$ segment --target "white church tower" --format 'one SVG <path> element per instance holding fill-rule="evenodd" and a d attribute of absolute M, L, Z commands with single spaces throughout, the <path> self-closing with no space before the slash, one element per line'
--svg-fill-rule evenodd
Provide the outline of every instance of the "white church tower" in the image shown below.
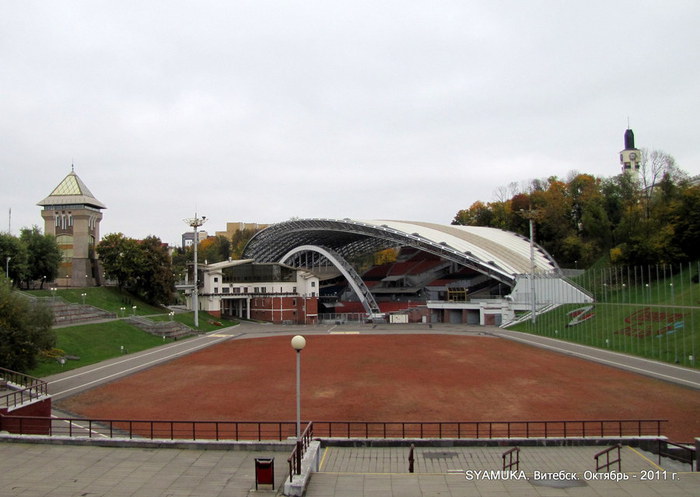
<path fill-rule="evenodd" d="M 620 153 L 620 161 L 622 168 L 622 173 L 632 175 L 633 178 L 638 178 L 640 173 L 641 155 L 640 150 L 636 149 L 634 143 L 634 134 L 632 130 L 628 128 L 624 135 L 624 142 L 625 148 Z"/>

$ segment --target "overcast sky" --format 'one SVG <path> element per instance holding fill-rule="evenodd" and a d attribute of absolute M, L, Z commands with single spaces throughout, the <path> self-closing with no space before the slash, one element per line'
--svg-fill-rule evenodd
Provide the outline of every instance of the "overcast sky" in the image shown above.
<path fill-rule="evenodd" d="M 416 220 L 449 224 L 456 212 L 477 200 L 492 201 L 497 187 L 555 175 L 565 179 L 572 170 L 608 177 L 619 173 L 618 156 L 629 117 L 638 148 L 660 149 L 674 156 L 679 166 L 692 175 L 700 174 L 700 1 L 685 1 L 391 1 L 275 0 L 62 1 L 3 0 L 0 4 L 0 208 L 0 231 L 12 230 L 43 223 L 38 205 L 72 169 L 107 208 L 101 226 L 102 236 L 119 231 L 134 239 L 152 235 L 179 246 L 185 218 L 205 214 L 209 233 L 224 229 L 227 221 L 270 223 L 297 217 Z"/>

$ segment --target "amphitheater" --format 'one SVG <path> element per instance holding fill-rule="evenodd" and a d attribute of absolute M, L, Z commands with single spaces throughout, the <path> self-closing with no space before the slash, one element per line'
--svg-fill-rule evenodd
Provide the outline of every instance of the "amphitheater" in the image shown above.
<path fill-rule="evenodd" d="M 246 246 L 243 256 L 259 262 L 280 262 L 309 271 L 323 279 L 321 304 L 329 311 L 345 314 L 356 312 L 374 316 L 405 312 L 422 304 L 429 311 L 419 318 L 433 322 L 498 325 L 513 320 L 517 311 L 539 312 L 556 304 L 591 302 L 593 297 L 569 281 L 552 257 L 537 244 L 512 232 L 484 227 L 442 225 L 422 222 L 379 220 L 374 221 L 319 219 L 302 219 L 275 224 L 257 233 Z M 387 248 L 398 252 L 396 261 L 377 265 L 367 261 L 372 255 Z"/>

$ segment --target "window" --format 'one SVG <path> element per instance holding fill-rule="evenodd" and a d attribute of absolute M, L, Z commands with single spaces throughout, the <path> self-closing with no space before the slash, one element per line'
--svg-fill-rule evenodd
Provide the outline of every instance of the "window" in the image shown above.
<path fill-rule="evenodd" d="M 218 277 L 214 277 L 214 281 L 215 283 L 218 282 Z"/>

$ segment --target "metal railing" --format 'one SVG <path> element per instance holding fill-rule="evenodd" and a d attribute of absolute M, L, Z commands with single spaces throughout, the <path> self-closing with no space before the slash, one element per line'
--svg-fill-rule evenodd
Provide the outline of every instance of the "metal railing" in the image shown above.
<path fill-rule="evenodd" d="M 0 384 L 9 390 L 8 392 L 0 395 L 0 408 L 10 409 L 22 404 L 48 395 L 48 386 L 46 382 L 40 379 L 18 372 L 2 368 L 0 368 Z"/>
<path fill-rule="evenodd" d="M 519 470 L 519 462 L 520 448 L 516 446 L 506 451 L 502 455 L 502 460 L 503 462 L 502 467 L 503 471 L 507 471 L 515 468 L 516 471 Z M 505 460 L 508 459 L 508 462 Z"/>
<path fill-rule="evenodd" d="M 594 457 L 596 464 L 596 471 L 605 470 L 603 471 L 608 471 L 612 465 L 617 464 L 618 468 L 617 471 L 620 472 L 621 470 L 621 458 L 620 451 L 622 446 L 619 443 L 601 451 L 595 454 Z M 610 460 L 611 453 L 616 450 L 617 452 L 616 459 Z M 605 463 L 602 463 L 601 459 L 605 455 Z"/>
<path fill-rule="evenodd" d="M 444 438 L 464 439 L 469 438 L 481 439 L 498 438 L 558 438 L 632 436 L 662 436 L 662 425 L 667 420 L 556 420 L 554 421 L 483 421 L 461 422 L 370 422 L 348 421 L 315 421 L 315 432 L 317 437 L 326 438 L 378 438 L 382 439 L 395 438 L 403 439 Z"/>
<path fill-rule="evenodd" d="M 295 436 L 296 428 L 295 422 L 231 421 L 192 421 L 170 420 L 121 420 L 50 417 L 50 424 L 47 428 L 48 418 L 24 416 L 0 416 L 0 425 L 6 430 L 19 435 L 37 433 L 40 428 L 42 433 L 49 436 L 79 438 L 109 438 L 186 440 L 247 441 L 264 441 L 273 440 L 282 441 Z"/>
<path fill-rule="evenodd" d="M 300 475 L 302 464 L 301 462 L 306 451 L 313 438 L 314 428 L 313 422 L 309 422 L 306 428 L 297 440 L 294 448 L 288 459 L 290 481 L 292 480 L 294 475 Z"/>
<path fill-rule="evenodd" d="M 694 462 L 696 458 L 696 451 L 695 447 L 659 439 L 658 442 L 658 464 L 661 465 L 661 457 L 664 456 L 690 465 L 690 472 L 694 471 Z M 668 446 L 676 447 L 676 450 L 672 451 L 669 450 Z"/>
<path fill-rule="evenodd" d="M 350 421 L 315 421 L 303 432 L 307 435 L 310 429 L 317 438 L 438 439 L 541 438 L 622 437 L 662 436 L 662 426 L 667 420 L 559 420 L 555 421 L 482 421 L 460 422 L 372 422 Z M 51 436 L 191 440 L 283 440 L 296 437 L 296 421 L 197 421 L 175 420 L 131 420 L 119 419 L 53 418 L 5 415 L 0 417 L 0 426 L 13 433 L 22 434 L 32 433 L 36 426 L 46 426 L 47 420 L 51 419 L 50 428 L 45 433 Z M 301 438 L 307 446 L 311 435 Z"/>

